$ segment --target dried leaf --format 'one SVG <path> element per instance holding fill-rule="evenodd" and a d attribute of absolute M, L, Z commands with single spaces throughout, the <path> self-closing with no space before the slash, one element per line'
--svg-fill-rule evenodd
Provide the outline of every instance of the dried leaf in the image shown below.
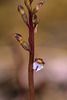
<path fill-rule="evenodd" d="M 33 10 L 33 14 L 35 14 L 44 3 L 44 1 L 40 1 L 37 5 Z"/>

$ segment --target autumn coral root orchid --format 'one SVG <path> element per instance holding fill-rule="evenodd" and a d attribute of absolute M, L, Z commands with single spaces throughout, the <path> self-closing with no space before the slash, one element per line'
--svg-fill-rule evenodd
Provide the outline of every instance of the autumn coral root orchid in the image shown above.
<path fill-rule="evenodd" d="M 37 32 L 37 28 L 40 21 L 37 17 L 37 15 L 36 14 L 40 7 L 43 5 L 44 1 L 40 1 L 33 10 L 32 7 L 32 5 L 31 5 L 33 1 L 34 0 L 24 0 L 24 3 L 28 10 L 29 15 L 29 19 L 27 16 L 24 10 L 24 9 L 25 8 L 20 5 L 18 5 L 18 11 L 20 14 L 23 20 L 28 27 L 29 29 L 29 39 L 28 37 L 29 43 L 25 42 L 23 37 L 21 37 L 23 36 L 17 33 L 15 33 L 15 37 L 20 44 L 25 50 L 29 51 L 29 60 L 28 71 L 28 75 L 29 89 L 29 100 L 35 100 L 34 95 L 34 77 L 33 79 L 34 70 L 38 71 L 43 68 L 45 63 L 44 63 L 43 59 L 39 58 L 36 58 L 34 62 L 34 33 Z"/>

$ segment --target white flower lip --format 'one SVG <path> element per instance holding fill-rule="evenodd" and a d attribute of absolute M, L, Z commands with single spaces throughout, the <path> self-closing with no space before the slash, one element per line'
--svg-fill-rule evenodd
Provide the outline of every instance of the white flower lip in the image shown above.
<path fill-rule="evenodd" d="M 33 69 L 37 71 L 36 72 L 42 69 L 43 68 L 44 68 L 43 64 L 39 64 L 36 62 L 34 62 L 33 65 Z"/>
<path fill-rule="evenodd" d="M 33 64 L 33 69 L 37 71 L 36 72 L 42 69 L 43 68 L 44 68 L 45 61 L 44 63 L 43 59 L 39 58 L 35 58 L 35 60 Z"/>

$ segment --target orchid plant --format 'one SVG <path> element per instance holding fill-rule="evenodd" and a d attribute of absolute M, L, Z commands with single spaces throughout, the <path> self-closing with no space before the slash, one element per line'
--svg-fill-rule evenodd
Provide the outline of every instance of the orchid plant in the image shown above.
<path fill-rule="evenodd" d="M 24 22 L 27 26 L 29 30 L 29 38 L 28 39 L 29 43 L 28 44 L 25 40 L 24 42 L 24 38 L 20 35 L 21 34 L 15 33 L 15 37 L 20 44 L 25 50 L 29 52 L 29 61 L 28 70 L 28 74 L 29 88 L 29 96 L 30 100 L 34 100 L 34 77 L 33 79 L 34 70 L 38 71 L 43 68 L 44 64 L 45 64 L 42 58 L 35 58 L 34 60 L 34 33 L 37 32 L 37 28 L 40 20 L 38 19 L 36 14 L 39 9 L 44 3 L 44 1 L 40 1 L 36 6 L 36 7 L 32 9 L 32 5 L 31 5 L 33 1 L 34 0 L 24 0 L 24 3 L 28 10 L 29 15 L 29 19 L 28 19 L 23 7 L 20 5 L 18 5 L 18 10 L 21 15 L 22 18 Z"/>

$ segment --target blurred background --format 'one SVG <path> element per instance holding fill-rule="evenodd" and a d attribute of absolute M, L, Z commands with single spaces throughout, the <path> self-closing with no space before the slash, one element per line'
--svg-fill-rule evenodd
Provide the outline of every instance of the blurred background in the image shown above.
<path fill-rule="evenodd" d="M 67 0 L 46 0 L 44 4 L 39 10 L 37 14 L 40 19 L 40 21 L 37 34 L 35 34 L 35 57 L 42 57 L 45 62 L 45 64 L 44 69 L 38 72 L 34 72 L 34 76 L 35 94 L 35 100 L 67 100 Z M 28 42 L 28 29 L 24 22 L 23 21 L 18 11 L 17 10 L 18 5 L 20 4 L 24 7 L 27 14 L 28 15 L 27 9 L 26 8 L 24 4 L 24 0 L 0 0 L 0 100 L 28 100 L 28 68 L 28 62 L 29 58 L 28 54 L 30 54 L 24 50 L 15 39 L 14 35 L 16 32 L 21 34 L 24 38 L 24 40 Z M 41 0 L 34 0 L 33 5 L 32 3 L 33 9 L 36 5 L 36 4 Z"/>

